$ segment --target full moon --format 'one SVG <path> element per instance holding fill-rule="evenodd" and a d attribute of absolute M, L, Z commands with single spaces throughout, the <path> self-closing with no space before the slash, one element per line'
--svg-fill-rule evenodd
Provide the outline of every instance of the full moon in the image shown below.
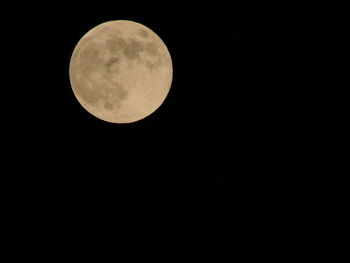
<path fill-rule="evenodd" d="M 71 56 L 69 68 L 69 77 L 73 92 L 78 101 L 89 113 L 102 120 L 113 123 L 130 123 L 143 119 L 157 110 L 164 101 L 171 87 L 173 72 L 171 56 L 165 44 L 155 32 L 140 23 L 126 20 L 116 20 L 100 24 L 88 31 L 78 42 Z"/>

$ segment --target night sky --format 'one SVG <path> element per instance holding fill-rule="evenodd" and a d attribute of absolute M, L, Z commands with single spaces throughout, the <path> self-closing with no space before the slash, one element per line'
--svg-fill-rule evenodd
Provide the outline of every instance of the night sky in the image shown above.
<path fill-rule="evenodd" d="M 1 218 L 5 219 L 0 237 L 7 244 L 2 249 L 10 254 L 14 262 L 79 262 L 176 261 L 289 262 L 349 262 L 350 222 L 346 214 L 349 206 L 348 178 L 349 174 L 349 92 L 344 67 L 344 6 L 340 0 L 314 7 L 294 1 L 257 2 L 249 1 L 145 1 L 141 4 L 131 1 L 102 1 L 49 1 L 6 4 L 1 8 L 2 64 L 2 121 Z M 91 28 L 103 22 L 124 19 L 142 23 L 157 33 L 167 46 L 173 61 L 173 83 L 168 96 L 160 108 L 146 119 L 126 125 L 107 123 L 91 115 L 80 106 L 71 89 L 68 72 L 70 57 L 77 42 Z"/>

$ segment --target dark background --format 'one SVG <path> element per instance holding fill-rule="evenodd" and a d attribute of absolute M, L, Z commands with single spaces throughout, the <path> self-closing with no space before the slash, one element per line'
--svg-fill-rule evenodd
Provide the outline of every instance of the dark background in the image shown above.
<path fill-rule="evenodd" d="M 310 7 L 298 1 L 252 2 L 210 1 L 206 2 L 154 1 L 135 2 L 102 0 L 97 2 L 77 1 L 52 1 L 3 5 L 1 18 L 3 95 L 2 100 L 2 168 L 1 198 L 2 238 L 6 243 L 5 249 L 16 262 L 111 262 L 121 260 L 206 260 L 218 262 L 223 260 L 281 262 L 350 262 L 348 253 L 350 225 L 347 215 L 349 196 L 347 183 L 349 152 L 349 91 L 344 72 L 344 7 L 342 1 Z M 156 32 L 166 44 L 172 57 L 174 71 L 172 88 L 163 105 L 148 118 L 128 125 L 120 125 L 104 122 L 87 113 L 76 100 L 71 90 L 68 73 L 69 60 L 76 43 L 91 28 L 102 22 L 120 19 L 132 20 L 144 24 Z"/>

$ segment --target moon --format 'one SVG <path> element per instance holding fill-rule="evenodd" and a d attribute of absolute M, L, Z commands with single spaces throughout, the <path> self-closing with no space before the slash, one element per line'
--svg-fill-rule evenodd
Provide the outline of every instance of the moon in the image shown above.
<path fill-rule="evenodd" d="M 72 53 L 69 66 L 69 76 L 72 89 L 75 96 L 84 109 L 94 116 L 102 120 L 113 123 L 129 123 L 138 121 L 148 116 L 158 109 L 164 101 L 168 94 L 171 86 L 173 74 L 172 60 L 169 52 L 165 44 L 156 33 L 147 27 L 137 22 L 125 20 L 116 20 L 99 24 L 86 33 L 78 42 Z"/>

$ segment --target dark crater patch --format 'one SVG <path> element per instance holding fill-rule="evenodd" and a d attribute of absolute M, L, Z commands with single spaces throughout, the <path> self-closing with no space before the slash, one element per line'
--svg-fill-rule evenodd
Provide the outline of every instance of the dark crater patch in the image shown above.
<path fill-rule="evenodd" d="M 90 68 L 98 66 L 102 64 L 103 63 L 103 59 L 99 56 L 98 48 L 96 45 L 92 44 L 91 44 L 81 51 L 80 56 L 80 63 L 83 67 L 84 68 L 88 67 Z"/>
<path fill-rule="evenodd" d="M 101 90 L 94 87 L 95 86 L 91 87 L 88 85 L 88 81 L 84 81 L 80 82 L 77 82 L 75 86 L 74 87 L 75 92 L 85 101 L 89 104 L 91 105 L 95 105 L 98 101 L 104 97 L 103 93 Z"/>
<path fill-rule="evenodd" d="M 104 105 L 104 108 L 107 110 L 111 110 L 115 107 L 114 106 L 112 103 L 108 102 L 107 101 Z"/>
<path fill-rule="evenodd" d="M 123 50 L 127 47 L 127 43 L 124 39 L 117 37 L 111 37 L 105 41 L 106 47 L 113 53 L 115 53 Z"/>
<path fill-rule="evenodd" d="M 108 66 L 109 66 L 113 64 L 119 63 L 119 58 L 118 57 L 114 57 L 110 59 L 106 64 Z"/>
<path fill-rule="evenodd" d="M 132 59 L 138 59 L 140 58 L 139 53 L 144 50 L 143 44 L 137 41 L 133 40 L 131 40 L 128 44 L 126 48 L 124 49 L 123 53 L 127 58 Z"/>
<path fill-rule="evenodd" d="M 104 91 L 106 98 L 112 98 L 118 102 L 122 101 L 123 100 L 128 96 L 128 92 L 124 89 L 122 84 L 118 83 L 113 83 L 112 85 L 114 86 L 106 88 L 105 87 Z"/>
<path fill-rule="evenodd" d="M 138 31 L 137 29 L 137 34 L 142 37 L 145 38 L 149 37 L 148 36 L 148 32 L 147 31 L 143 29 L 139 29 Z"/>
<path fill-rule="evenodd" d="M 157 56 L 159 53 L 158 48 L 156 44 L 157 43 L 151 42 L 145 44 L 144 51 L 148 53 L 149 55 L 153 56 Z"/>
<path fill-rule="evenodd" d="M 106 69 L 108 73 L 117 73 L 118 71 L 118 67 L 120 60 L 118 57 L 114 57 L 112 58 L 108 61 L 107 62 L 105 66 L 106 66 Z"/>
<path fill-rule="evenodd" d="M 104 61 L 100 54 L 98 50 L 98 46 L 94 43 L 90 43 L 83 49 L 79 52 L 79 57 L 77 60 L 77 69 L 80 73 L 80 77 L 81 76 L 85 78 L 89 78 L 92 73 L 99 70 L 102 66 L 104 63 Z"/>
<path fill-rule="evenodd" d="M 161 65 L 162 61 L 161 63 L 161 59 L 157 59 L 156 61 L 152 61 L 146 60 L 144 66 L 145 64 L 145 66 L 148 70 L 152 70 L 156 68 Z"/>
<path fill-rule="evenodd" d="M 76 79 L 75 81 L 76 85 L 74 85 L 74 90 L 77 94 L 79 96 L 86 102 L 91 105 L 95 105 L 101 101 L 103 102 L 108 101 L 111 99 L 117 101 L 115 102 L 120 102 L 124 100 L 128 96 L 128 92 L 123 88 L 122 84 L 114 83 L 103 83 L 99 82 L 95 83 L 93 81 L 89 81 L 88 79 L 84 80 L 80 80 Z M 111 110 L 113 108 L 105 104 L 104 103 L 104 107 Z"/>

